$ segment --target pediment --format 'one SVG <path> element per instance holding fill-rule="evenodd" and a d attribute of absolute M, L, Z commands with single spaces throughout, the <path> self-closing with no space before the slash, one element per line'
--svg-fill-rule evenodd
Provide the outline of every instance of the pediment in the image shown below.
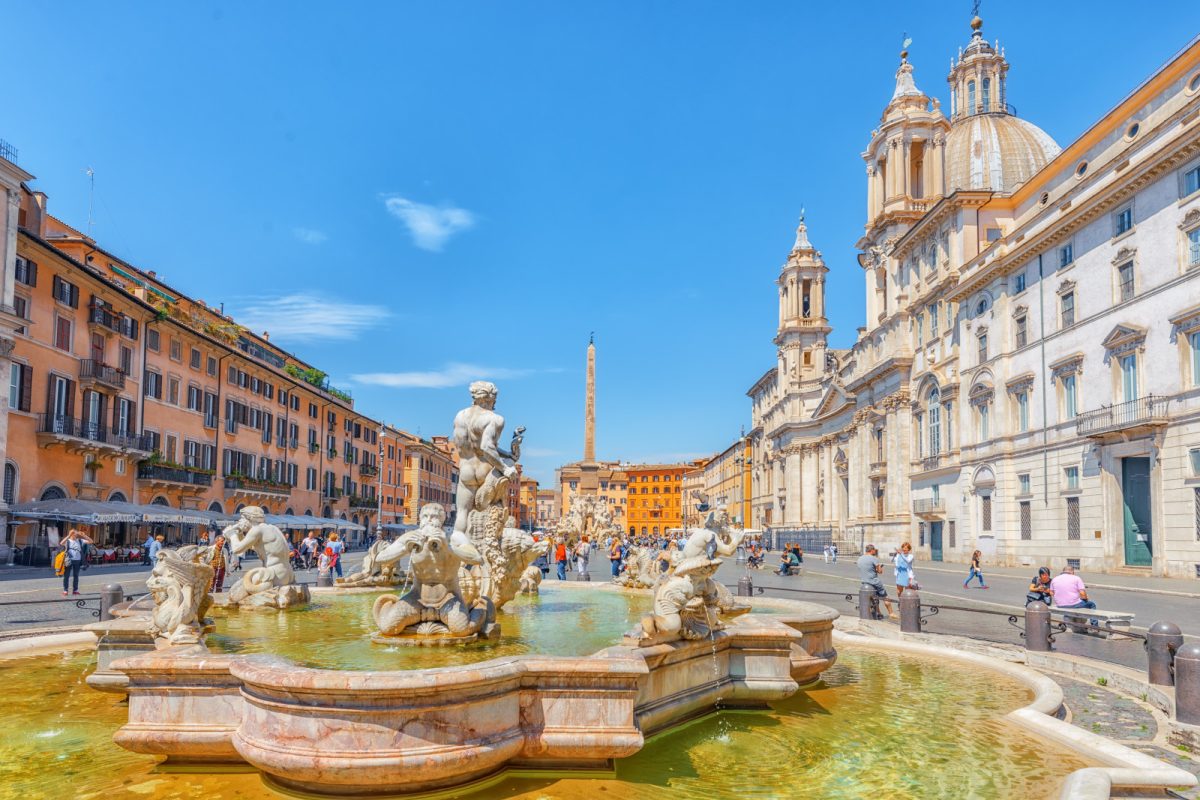
<path fill-rule="evenodd" d="M 812 418 L 816 419 L 831 414 L 852 403 L 854 398 L 837 382 L 832 382 L 812 414 Z"/>
<path fill-rule="evenodd" d="M 1112 330 L 1100 343 L 1107 349 L 1112 349 L 1133 342 L 1146 339 L 1147 328 L 1131 324 L 1119 323 Z"/>

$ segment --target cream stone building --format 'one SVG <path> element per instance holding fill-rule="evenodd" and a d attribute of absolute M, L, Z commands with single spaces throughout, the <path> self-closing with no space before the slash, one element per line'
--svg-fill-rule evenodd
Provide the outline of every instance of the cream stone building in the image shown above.
<path fill-rule="evenodd" d="M 865 281 L 866 324 L 849 350 L 827 347 L 823 261 L 801 220 L 795 244 L 780 274 L 777 363 L 752 386 L 752 526 L 824 527 L 849 544 L 872 540 L 883 549 L 910 539 L 923 559 L 964 561 L 978 547 L 992 564 L 1029 565 L 1077 563 L 1086 571 L 1130 571 L 1182 577 L 1200 577 L 1200 38 L 1195 39 L 1065 149 L 1008 105 L 1006 53 L 985 39 L 977 17 L 969 41 L 951 65 L 949 113 L 919 89 L 903 53 L 892 96 L 863 154 L 867 178 L 865 233 L 857 244 Z"/>

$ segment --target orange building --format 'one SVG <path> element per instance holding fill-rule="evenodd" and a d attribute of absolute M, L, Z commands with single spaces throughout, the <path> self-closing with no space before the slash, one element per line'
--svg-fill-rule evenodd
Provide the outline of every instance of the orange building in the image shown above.
<path fill-rule="evenodd" d="M 455 497 L 458 479 L 457 454 L 447 437 L 439 436 L 429 440 L 401 431 L 404 444 L 404 524 L 416 524 L 420 507 L 426 503 L 437 502 L 445 507 L 449 525 L 455 516 Z"/>
<path fill-rule="evenodd" d="M 693 467 L 686 464 L 650 464 L 646 465 L 624 465 L 623 470 L 627 478 L 627 529 L 632 535 L 659 534 L 682 527 L 684 473 Z"/>
<path fill-rule="evenodd" d="M 95 241 L 46 213 L 46 195 L 21 189 L 12 307 L 19 319 L 11 359 L 5 487 L 8 504 L 57 497 L 110 500 L 233 513 L 245 505 L 262 505 L 269 513 L 338 517 L 370 528 L 378 521 L 378 423 L 355 411 L 350 395 L 328 384 L 323 373 L 232 320 L 100 247 Z M 130 532 L 121 524 L 98 530 L 100 545 L 127 542 Z M 188 541 L 197 534 L 194 525 L 165 530 L 169 540 Z"/>
<path fill-rule="evenodd" d="M 404 444 L 407 434 L 391 425 L 386 424 L 381 428 L 380 443 L 380 456 L 378 481 L 381 511 L 380 524 L 404 524 L 406 514 L 404 472 L 405 455 Z"/>
<path fill-rule="evenodd" d="M 537 479 L 524 475 L 520 480 L 519 497 L 519 514 L 517 518 L 519 527 L 530 530 L 537 525 L 537 500 L 539 491 Z"/>

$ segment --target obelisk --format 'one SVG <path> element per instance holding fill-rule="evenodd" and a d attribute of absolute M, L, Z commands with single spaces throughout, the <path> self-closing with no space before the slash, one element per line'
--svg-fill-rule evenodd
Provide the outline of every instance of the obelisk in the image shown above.
<path fill-rule="evenodd" d="M 600 466 L 595 457 L 595 357 L 594 332 L 589 338 L 587 353 L 587 360 L 585 410 L 585 437 L 583 458 L 580 464 L 579 488 L 581 493 L 587 495 L 594 495 L 598 493 L 600 482 Z"/>
<path fill-rule="evenodd" d="M 595 463 L 595 356 L 594 333 L 590 336 L 587 351 L 586 390 L 585 405 L 585 435 L 583 461 L 587 463 Z"/>

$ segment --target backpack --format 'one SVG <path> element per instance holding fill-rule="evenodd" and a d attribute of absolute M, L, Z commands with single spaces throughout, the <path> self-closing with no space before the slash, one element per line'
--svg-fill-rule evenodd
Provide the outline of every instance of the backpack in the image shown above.
<path fill-rule="evenodd" d="M 66 564 L 67 556 L 65 548 L 55 556 L 53 563 L 53 567 L 57 576 L 62 576 L 66 570 Z"/>

